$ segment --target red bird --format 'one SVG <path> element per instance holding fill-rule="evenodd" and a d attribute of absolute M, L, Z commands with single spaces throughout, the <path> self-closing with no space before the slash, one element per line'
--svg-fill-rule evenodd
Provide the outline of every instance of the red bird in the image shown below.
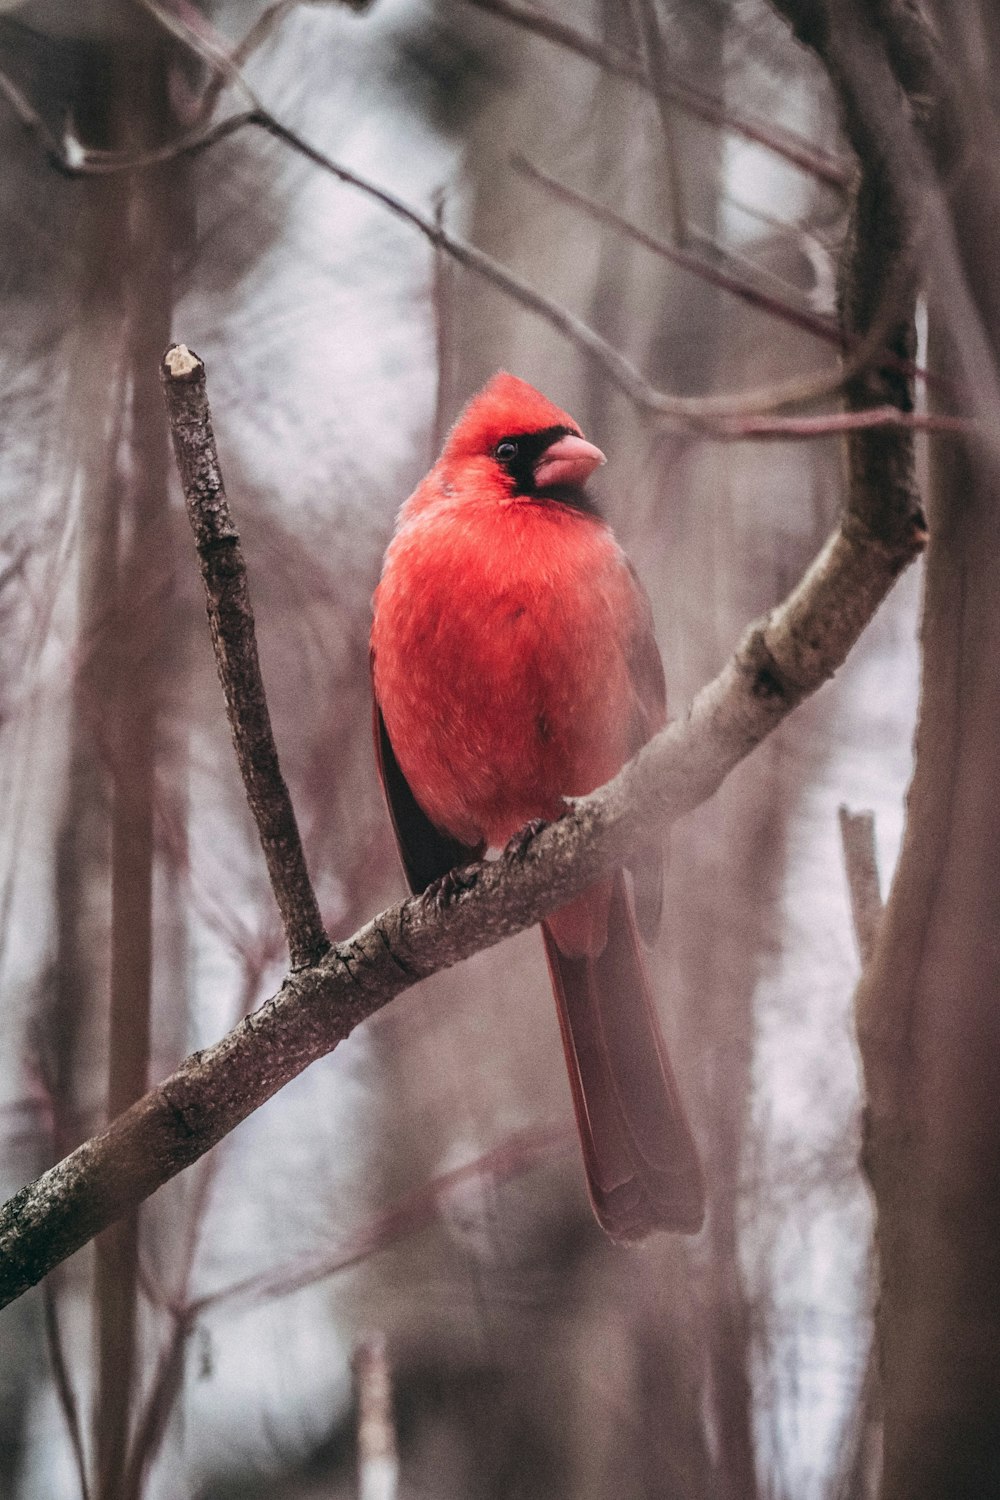
<path fill-rule="evenodd" d="M 403 507 L 374 599 L 372 646 L 375 742 L 380 774 L 408 881 L 413 892 L 506 841 L 530 820 L 559 817 L 565 797 L 585 794 L 606 781 L 666 722 L 665 684 L 648 599 L 608 526 L 598 517 L 582 486 L 605 456 L 584 438 L 576 423 L 527 383 L 501 372 L 470 402 L 449 435 L 440 458 Z M 662 850 L 652 844 L 630 862 L 631 890 L 621 869 L 542 923 L 591 1198 L 598 1220 L 613 1239 L 630 1242 L 660 1228 L 696 1232 L 703 1220 L 704 1194 L 698 1158 L 659 1028 L 636 932 L 654 936 L 662 900 Z"/>

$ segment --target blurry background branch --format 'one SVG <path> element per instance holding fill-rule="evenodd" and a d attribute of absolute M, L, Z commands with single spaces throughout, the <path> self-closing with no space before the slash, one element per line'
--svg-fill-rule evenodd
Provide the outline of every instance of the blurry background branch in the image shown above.
<path fill-rule="evenodd" d="M 471 6 L 507 20 L 529 32 L 539 35 L 588 59 L 604 70 L 638 84 L 666 103 L 678 106 L 697 118 L 726 129 L 764 147 L 832 187 L 845 188 L 850 185 L 851 169 L 843 161 L 786 131 L 726 109 L 719 100 L 662 70 L 652 73 L 644 67 L 639 57 L 588 36 L 577 28 L 521 0 L 465 0 Z"/>
<path fill-rule="evenodd" d="M 385 1335 L 375 1332 L 360 1340 L 353 1355 L 357 1404 L 357 1430 L 358 1500 L 396 1500 L 399 1468 L 393 1407 L 392 1375 Z"/>
<path fill-rule="evenodd" d="M 875 845 L 875 819 L 871 812 L 852 813 L 842 805 L 838 815 L 855 932 L 862 964 L 867 964 L 873 951 L 883 910 Z"/>
<path fill-rule="evenodd" d="M 636 404 L 669 426 L 722 440 L 809 439 L 847 429 L 898 427 L 932 431 L 960 429 L 961 417 L 929 415 L 857 398 L 867 388 L 858 376 L 847 381 L 854 394 L 853 411 L 847 423 L 837 414 L 800 418 L 769 416 L 775 407 L 809 402 L 826 393 L 828 384 L 796 381 L 787 386 L 705 397 L 679 396 L 658 389 L 627 356 L 564 306 L 531 287 L 488 254 L 448 233 L 439 217 L 426 214 L 332 159 L 265 108 L 221 43 L 204 22 L 195 29 L 186 17 L 146 0 L 148 10 L 249 97 L 252 107 L 213 123 L 196 126 L 171 143 L 140 153 L 94 151 L 72 137 L 59 144 L 9 79 L 3 91 L 27 128 L 39 134 L 53 163 L 72 175 L 111 175 L 135 172 L 201 152 L 248 126 L 261 128 L 318 166 L 367 195 L 422 234 L 433 246 L 496 286 L 524 308 L 541 317 L 601 368 L 606 377 Z M 770 300 L 703 263 L 698 273 L 761 305 Z M 797 312 L 780 306 L 781 315 L 798 321 L 823 338 L 831 332 L 824 320 L 806 312 Z M 848 321 L 839 338 L 853 353 L 859 341 L 864 352 L 879 353 L 878 340 L 860 341 Z M 682 250 L 660 244 L 657 252 L 690 266 L 694 259 Z M 913 367 L 913 350 L 905 357 L 890 348 L 892 362 L 903 360 L 901 381 Z M 650 245 L 656 242 L 619 220 L 619 227 Z M 593 214 L 610 214 L 577 196 L 578 203 Z M 547 178 L 549 189 L 570 193 Z M 892 253 L 888 261 L 896 270 L 899 258 Z M 865 332 L 877 327 L 868 316 Z"/>

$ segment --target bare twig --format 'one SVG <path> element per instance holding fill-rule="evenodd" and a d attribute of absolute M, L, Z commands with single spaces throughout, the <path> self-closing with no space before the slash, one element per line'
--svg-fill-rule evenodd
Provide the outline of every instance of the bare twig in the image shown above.
<path fill-rule="evenodd" d="M 403 1237 L 415 1234 L 439 1218 L 447 1197 L 473 1183 L 487 1181 L 496 1183 L 528 1171 L 573 1145 L 576 1138 L 571 1128 L 535 1127 L 518 1132 L 472 1161 L 438 1175 L 408 1193 L 354 1231 L 317 1254 L 299 1256 L 286 1263 L 221 1287 L 191 1302 L 188 1309 L 192 1319 L 223 1304 L 252 1303 L 284 1297 L 355 1266 Z"/>
<path fill-rule="evenodd" d="M 396 1500 L 399 1468 L 392 1400 L 392 1383 L 385 1336 L 376 1332 L 359 1341 L 353 1358 L 357 1397 L 358 1500 Z"/>
<path fill-rule="evenodd" d="M 452 342 L 450 322 L 452 305 L 450 271 L 446 255 L 438 247 L 434 256 L 432 296 L 434 317 L 436 370 L 435 410 L 431 433 L 430 463 L 434 462 L 443 445 L 447 430 L 447 405 L 451 396 Z M 435 224 L 440 231 L 444 229 L 446 199 L 443 190 L 435 197 L 434 208 Z"/>
<path fill-rule="evenodd" d="M 258 1275 L 227 1285 L 196 1299 L 188 1295 L 194 1247 L 191 1239 L 185 1254 L 185 1270 L 178 1293 L 166 1307 L 170 1322 L 168 1333 L 159 1355 L 143 1407 L 136 1424 L 125 1472 L 132 1493 L 139 1493 L 140 1484 L 158 1449 L 183 1376 L 185 1347 L 200 1318 L 223 1304 L 250 1304 L 284 1297 L 361 1263 L 404 1236 L 418 1232 L 439 1217 L 443 1200 L 469 1183 L 486 1179 L 495 1182 L 528 1171 L 575 1143 L 575 1134 L 571 1129 L 539 1128 L 523 1130 L 469 1163 L 441 1174 L 408 1194 L 320 1255 L 302 1256 Z M 204 1216 L 203 1203 L 196 1206 L 191 1223 L 198 1227 Z M 163 1307 L 164 1299 L 147 1286 L 152 1302 Z M 218 1155 L 207 1158 L 209 1172 Z M 205 1191 L 208 1173 L 204 1174 L 200 1188 Z"/>
<path fill-rule="evenodd" d="M 41 114 L 37 111 L 23 92 L 6 73 L 0 70 L 0 94 L 5 99 L 23 128 L 40 141 L 51 163 L 63 171 L 68 167 L 65 144 L 59 140 L 49 128 Z"/>
<path fill-rule="evenodd" d="M 45 1337 L 54 1384 L 69 1436 L 82 1500 L 89 1500 L 90 1493 L 79 1408 L 63 1346 L 57 1299 L 57 1289 L 53 1281 L 45 1281 L 42 1292 Z"/>
<path fill-rule="evenodd" d="M 891 404 L 877 407 L 866 407 L 861 410 L 805 416 L 758 416 L 752 413 L 727 419 L 719 424 L 727 438 L 779 439 L 784 438 L 812 438 L 839 433 L 867 433 L 880 431 L 975 434 L 980 426 L 971 418 L 951 416 L 945 413 L 904 411 Z"/>
<path fill-rule="evenodd" d="M 89 153 L 80 171 L 113 171 L 136 170 L 185 152 L 201 150 L 248 124 L 260 127 L 348 185 L 359 189 L 419 232 L 463 266 L 490 281 L 526 309 L 540 316 L 603 370 L 606 377 L 638 406 L 648 410 L 666 423 L 720 440 L 771 438 L 809 439 L 840 429 L 837 417 L 795 420 L 769 417 L 761 413 L 774 405 L 803 398 L 803 382 L 799 379 L 787 392 L 781 387 L 708 397 L 682 397 L 663 392 L 653 386 L 627 357 L 564 307 L 522 282 L 492 257 L 447 232 L 442 225 L 325 155 L 269 114 L 250 109 L 202 132 L 193 132 L 168 147 L 139 156 L 109 161 L 110 154 Z M 868 421 L 864 412 L 854 413 L 848 425 L 859 429 L 867 425 L 882 427 L 898 420 L 876 408 Z M 938 431 L 935 419 L 912 419 L 906 424 Z M 812 389 L 805 385 L 805 399 L 812 399 Z M 946 420 L 963 427 L 960 417 Z"/>
<path fill-rule="evenodd" d="M 637 839 L 648 840 L 650 826 L 665 826 L 713 794 L 729 771 L 835 671 L 900 574 L 925 543 L 923 516 L 906 494 L 888 512 L 876 495 L 857 485 L 843 520 L 793 593 L 765 619 L 753 626 L 722 673 L 699 694 L 686 715 L 659 734 L 606 786 L 569 804 L 568 814 L 496 860 L 474 866 L 467 887 L 448 901 L 433 890 L 385 912 L 311 966 L 290 973 L 277 994 L 214 1046 L 192 1056 L 173 1075 L 0 1209 L 0 1305 L 9 1302 L 86 1241 L 208 1150 L 312 1061 L 335 1047 L 357 1024 L 418 980 L 540 921 L 621 861 Z M 231 523 L 217 511 L 221 482 L 213 465 L 194 478 L 202 484 L 209 511 L 199 521 L 208 541 L 219 527 L 222 555 L 231 555 Z M 192 415 L 191 452 L 206 455 L 197 438 L 197 400 Z"/>
<path fill-rule="evenodd" d="M 193 1320 L 185 1308 L 171 1309 L 169 1333 L 159 1355 L 149 1390 L 133 1433 L 124 1470 L 123 1493 L 141 1495 L 143 1479 L 155 1457 L 166 1431 L 167 1422 L 183 1380 L 185 1351 Z"/>
<path fill-rule="evenodd" d="M 517 152 L 510 161 L 519 173 L 544 188 L 552 196 L 580 210 L 590 218 L 615 230 L 668 262 L 733 295 L 762 311 L 773 315 L 839 348 L 843 346 L 843 337 L 837 320 L 803 307 L 797 307 L 754 286 L 750 282 L 714 265 L 702 255 L 669 243 L 645 231 L 628 219 L 549 175 Z"/>
<path fill-rule="evenodd" d="M 174 447 L 204 580 L 213 645 L 238 759 L 250 808 L 255 818 L 273 890 L 282 917 L 293 969 L 312 964 L 330 947 L 308 873 L 292 804 L 280 771 L 258 660 L 253 618 L 239 536 L 231 518 L 215 446 L 202 362 L 183 346 L 172 346 L 164 357 L 161 371 Z"/>
<path fill-rule="evenodd" d="M 840 831 L 851 902 L 853 925 L 862 964 L 867 964 L 874 948 L 883 907 L 875 845 L 875 818 L 871 811 L 852 813 L 843 804 L 838 811 Z"/>
<path fill-rule="evenodd" d="M 863 338 L 847 336 L 838 320 L 760 290 L 746 279 L 727 272 L 700 255 L 671 246 L 600 203 L 550 176 L 518 152 L 510 160 L 515 169 L 557 198 L 587 214 L 592 219 L 614 229 L 660 257 L 762 311 L 799 328 L 850 355 L 842 370 L 831 378 L 827 372 L 812 382 L 805 376 L 773 387 L 770 401 L 766 392 L 748 392 L 745 397 L 747 414 L 760 415 L 775 405 L 806 401 L 842 388 L 877 356 L 892 368 L 900 368 L 902 374 L 928 379 L 928 372 L 882 348 L 880 341 L 889 333 L 898 311 L 890 274 L 884 305 Z M 689 228 L 690 239 L 700 239 L 697 229 Z"/>

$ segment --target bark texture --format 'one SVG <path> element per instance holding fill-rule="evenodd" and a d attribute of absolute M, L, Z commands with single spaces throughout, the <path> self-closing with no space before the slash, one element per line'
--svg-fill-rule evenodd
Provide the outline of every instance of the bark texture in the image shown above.
<path fill-rule="evenodd" d="M 250 808 L 255 818 L 272 886 L 283 921 L 293 969 L 317 960 L 330 947 L 308 874 L 294 810 L 280 769 L 257 652 L 253 614 L 239 536 L 230 513 L 212 431 L 203 363 L 181 345 L 168 349 L 161 370 L 177 461 L 205 584 L 211 635 L 237 756 Z"/>

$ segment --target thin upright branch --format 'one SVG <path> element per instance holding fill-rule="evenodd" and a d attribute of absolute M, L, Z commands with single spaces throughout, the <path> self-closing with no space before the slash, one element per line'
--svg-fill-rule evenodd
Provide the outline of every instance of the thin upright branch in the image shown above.
<path fill-rule="evenodd" d="M 634 846 L 711 796 L 731 769 L 835 672 L 901 572 L 926 541 L 922 515 L 905 494 L 889 512 L 864 486 L 856 486 L 841 523 L 790 597 L 751 629 L 722 673 L 700 693 L 686 714 L 659 734 L 607 785 L 586 797 L 570 800 L 566 816 L 512 845 L 502 858 L 473 866 L 459 893 L 435 888 L 380 915 L 316 962 L 289 974 L 278 993 L 214 1046 L 191 1056 L 173 1075 L 0 1209 L 0 1305 L 11 1301 L 81 1245 L 198 1158 L 316 1058 L 331 1050 L 360 1022 L 417 981 L 540 921 L 624 860 Z M 216 510 L 221 484 L 216 467 L 193 475 L 203 487 L 209 512 L 200 522 L 208 538 L 220 527 L 219 549 L 231 556 L 230 521 Z M 189 442 L 201 454 L 194 430 L 181 444 L 182 462 Z M 187 419 L 198 424 L 197 403 Z"/>
<path fill-rule="evenodd" d="M 632 0 L 632 9 L 642 45 L 645 78 L 656 102 L 663 139 L 671 233 L 674 244 L 682 249 L 688 237 L 688 219 L 682 169 L 678 150 L 674 114 L 675 103 L 670 99 L 670 81 L 665 59 L 665 48 L 654 0 Z"/>
<path fill-rule="evenodd" d="M 355 1351 L 354 1368 L 357 1397 L 357 1434 L 358 1500 L 395 1500 L 398 1486 L 399 1465 L 392 1400 L 392 1384 L 386 1340 L 382 1333 L 374 1333 L 360 1340 Z"/>
<path fill-rule="evenodd" d="M 165 1434 L 169 1417 L 183 1382 L 185 1353 L 193 1320 L 184 1308 L 171 1309 L 169 1333 L 157 1360 L 149 1390 L 135 1425 L 124 1471 L 123 1492 L 141 1495 L 144 1478 L 156 1455 Z"/>
<path fill-rule="evenodd" d="M 838 811 L 840 831 L 851 904 L 853 925 L 862 965 L 867 964 L 874 949 L 883 908 L 875 844 L 875 818 L 871 811 L 853 813 L 843 804 Z"/>
<path fill-rule="evenodd" d="M 161 372 L 176 456 L 204 580 L 213 646 L 240 769 L 285 930 L 293 969 L 312 964 L 330 947 L 305 861 L 292 803 L 280 770 L 257 653 L 253 616 L 240 540 L 230 513 L 217 454 L 202 362 L 183 346 L 172 346 L 164 356 Z"/>
<path fill-rule="evenodd" d="M 86 1458 L 78 1403 L 64 1349 L 57 1298 L 57 1289 L 53 1281 L 45 1281 L 42 1290 L 42 1298 L 45 1338 L 54 1386 L 67 1428 L 79 1485 L 81 1500 L 90 1500 Z"/>
<path fill-rule="evenodd" d="M 430 436 L 430 463 L 434 462 L 442 447 L 447 433 L 447 410 L 451 395 L 451 375 L 453 358 L 451 321 L 452 303 L 451 267 L 445 254 L 438 247 L 434 255 L 432 297 L 434 320 L 436 367 L 435 407 Z M 435 223 L 439 229 L 444 229 L 446 198 L 443 190 L 435 196 L 434 209 Z"/>

